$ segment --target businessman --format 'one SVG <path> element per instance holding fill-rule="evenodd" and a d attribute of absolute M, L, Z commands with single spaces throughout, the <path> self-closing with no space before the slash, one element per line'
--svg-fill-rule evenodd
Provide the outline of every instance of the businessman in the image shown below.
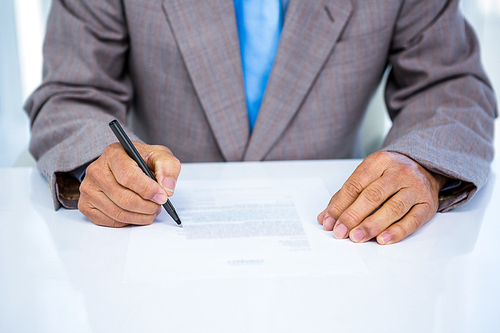
<path fill-rule="evenodd" d="M 384 96 L 393 125 L 380 151 L 366 157 L 318 217 L 318 221 L 337 238 L 363 242 L 374 239 L 381 244 L 392 244 L 405 238 L 425 223 L 438 211 L 446 211 L 467 201 L 486 182 L 492 157 L 493 122 L 497 114 L 493 91 L 480 63 L 479 46 L 474 33 L 459 11 L 458 0 L 419 1 L 415 0 L 315 0 L 311 1 L 245 0 L 107 0 L 53 0 L 44 47 L 44 77 L 42 85 L 32 94 L 25 107 L 32 121 L 31 151 L 52 187 L 55 207 L 78 208 L 96 224 L 117 227 L 133 224 L 151 224 L 168 196 L 173 194 L 181 162 L 318 159 L 355 157 L 360 120 L 385 70 L 391 69 Z M 129 125 L 127 130 L 159 182 L 147 178 L 115 141 L 107 123 L 115 118 Z"/>

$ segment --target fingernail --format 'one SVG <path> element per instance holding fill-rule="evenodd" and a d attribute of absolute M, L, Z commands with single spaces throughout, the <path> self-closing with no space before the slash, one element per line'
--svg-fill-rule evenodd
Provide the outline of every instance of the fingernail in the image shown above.
<path fill-rule="evenodd" d="M 338 223 L 336 227 L 334 229 L 334 236 L 338 239 L 343 239 L 347 237 L 348 230 L 347 230 L 346 226 L 341 223 Z"/>
<path fill-rule="evenodd" d="M 155 195 L 152 200 L 156 203 L 162 205 L 167 201 L 167 198 L 163 193 L 159 193 Z"/>
<path fill-rule="evenodd" d="M 386 244 L 392 240 L 392 235 L 388 232 L 383 232 L 380 237 L 381 239 L 382 244 Z"/>
<path fill-rule="evenodd" d="M 326 231 L 332 231 L 334 228 L 335 221 L 332 217 L 328 216 L 323 220 L 323 226 Z"/>
<path fill-rule="evenodd" d="M 362 229 L 358 228 L 354 230 L 351 233 L 350 237 L 352 241 L 357 242 L 358 242 L 364 239 L 365 235 L 364 231 Z"/>
<path fill-rule="evenodd" d="M 172 178 L 167 177 L 162 180 L 161 184 L 169 194 L 170 195 L 172 195 L 175 189 L 176 181 L 176 180 Z"/>

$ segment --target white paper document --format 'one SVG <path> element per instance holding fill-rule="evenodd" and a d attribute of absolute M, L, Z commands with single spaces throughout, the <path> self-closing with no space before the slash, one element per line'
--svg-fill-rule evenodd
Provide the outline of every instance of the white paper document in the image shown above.
<path fill-rule="evenodd" d="M 127 282 L 142 281 L 179 280 L 205 278 L 238 278 L 279 276 L 340 274 L 367 271 L 365 266 L 354 244 L 347 240 L 338 241 L 317 222 L 316 217 L 327 205 L 330 195 L 321 179 L 308 178 L 304 179 L 239 180 L 195 181 L 180 181 L 171 200 L 183 224 L 183 228 L 179 228 L 166 212 L 162 212 L 151 226 L 132 227 L 123 280 Z"/>

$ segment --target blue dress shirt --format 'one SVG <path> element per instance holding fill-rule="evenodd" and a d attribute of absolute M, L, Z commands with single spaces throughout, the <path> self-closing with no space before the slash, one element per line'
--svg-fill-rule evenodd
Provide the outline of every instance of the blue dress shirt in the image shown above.
<path fill-rule="evenodd" d="M 283 1 L 283 3 L 279 0 L 234 0 L 234 4 L 239 38 L 244 83 L 250 127 L 252 131 L 256 120 L 264 93 L 278 47 L 283 23 L 284 12 L 288 4 L 288 0 Z"/>

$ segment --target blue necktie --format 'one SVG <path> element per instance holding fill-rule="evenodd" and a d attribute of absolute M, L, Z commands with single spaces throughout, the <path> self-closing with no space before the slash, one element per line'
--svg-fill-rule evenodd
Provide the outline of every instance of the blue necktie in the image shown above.
<path fill-rule="evenodd" d="M 274 60 L 278 47 L 283 21 L 283 15 L 280 0 L 234 0 L 235 11 L 240 45 L 245 92 L 246 96 L 250 128 L 252 131 L 254 126 Z"/>

